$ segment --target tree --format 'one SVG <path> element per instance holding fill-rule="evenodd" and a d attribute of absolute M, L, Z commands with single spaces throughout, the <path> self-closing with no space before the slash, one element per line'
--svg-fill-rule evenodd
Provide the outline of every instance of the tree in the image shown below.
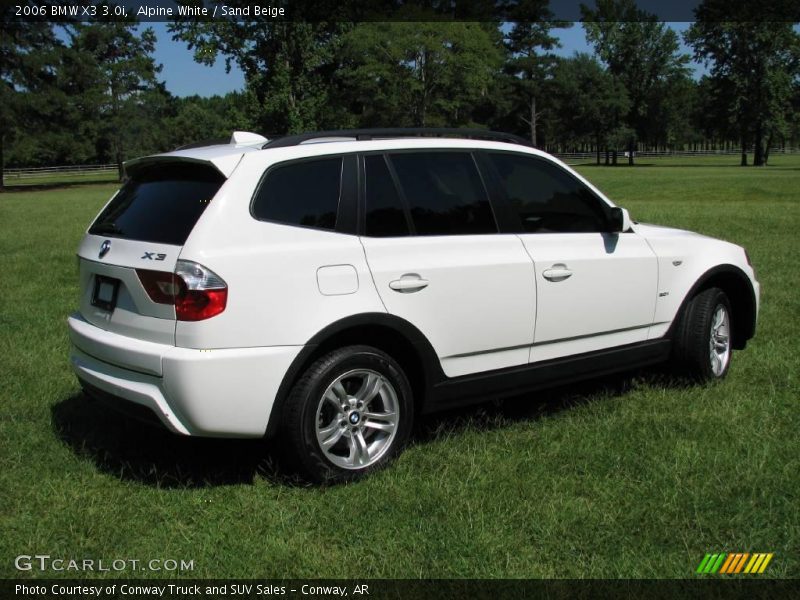
<path fill-rule="evenodd" d="M 565 139 L 578 142 L 588 140 L 595 145 L 597 163 L 600 164 L 600 153 L 603 146 L 607 148 L 614 137 L 619 135 L 622 119 L 629 109 L 629 103 L 624 86 L 607 72 L 602 67 L 594 58 L 586 54 L 578 54 L 572 58 L 559 60 L 553 72 L 553 97 L 557 105 L 557 121 L 560 135 Z"/>
<path fill-rule="evenodd" d="M 52 115 L 53 105 L 50 101 L 55 81 L 54 66 L 58 44 L 51 25 L 43 22 L 6 19 L 4 14 L 3 33 L 0 37 L 0 191 L 4 190 L 3 177 L 7 145 L 24 136 L 31 137 L 47 127 L 49 119 L 43 117 L 48 114 Z"/>
<path fill-rule="evenodd" d="M 657 21 L 655 16 L 638 9 L 635 0 L 597 0 L 597 10 L 591 10 L 583 4 L 581 8 L 587 39 L 594 47 L 597 54 L 606 65 L 613 76 L 619 79 L 626 89 L 630 103 L 626 123 L 634 135 L 628 139 L 629 165 L 633 163 L 636 139 L 646 138 L 649 125 L 648 112 L 653 113 L 652 105 L 664 99 L 663 89 L 669 80 L 687 73 L 686 64 L 690 57 L 678 53 L 679 46 L 677 34 L 664 23 Z"/>
<path fill-rule="evenodd" d="M 556 57 L 551 51 L 561 45 L 551 33 L 552 28 L 571 28 L 571 23 L 552 20 L 554 14 L 548 9 L 549 0 L 521 0 L 511 14 L 511 18 L 519 17 L 520 21 L 515 23 L 508 34 L 505 43 L 510 55 L 505 66 L 506 73 L 513 77 L 513 83 L 518 97 L 525 108 L 524 114 L 519 117 L 528 125 L 531 142 L 534 146 L 538 146 L 537 127 L 541 114 L 541 102 L 548 81 L 552 75 L 552 70 L 556 63 Z M 537 98 L 540 102 L 537 108 Z"/>
<path fill-rule="evenodd" d="M 258 113 L 254 110 L 252 96 L 247 93 L 230 92 L 224 96 L 202 97 L 196 95 L 183 98 L 172 98 L 170 102 L 170 113 L 161 123 L 167 134 L 168 146 L 174 148 L 190 143 L 215 139 L 228 139 L 233 130 L 252 130 L 253 124 L 247 113 Z"/>
<path fill-rule="evenodd" d="M 758 167 L 767 163 L 768 149 L 773 138 L 785 135 L 793 113 L 792 99 L 797 90 L 800 73 L 800 37 L 791 22 L 770 22 L 767 15 L 755 13 L 750 5 L 742 2 L 706 0 L 696 10 L 697 20 L 686 33 L 685 40 L 694 47 L 695 57 L 711 64 L 710 82 L 713 94 L 728 122 L 734 126 L 741 144 L 741 165 L 746 167 L 748 149 L 752 143 L 754 149 L 753 164 Z"/>
<path fill-rule="evenodd" d="M 152 57 L 156 41 L 155 34 L 150 27 L 138 32 L 136 23 L 116 21 L 73 25 L 70 35 L 71 49 L 80 59 L 73 64 L 73 78 L 78 71 L 85 80 L 81 99 L 94 116 L 100 153 L 107 150 L 117 164 L 120 178 L 123 174 L 123 164 L 132 143 L 138 146 L 148 145 L 142 136 L 157 136 L 159 132 L 152 127 L 152 118 L 159 114 L 159 105 L 165 101 L 166 92 L 155 76 L 162 70 Z M 150 126 L 144 128 L 142 123 L 148 121 Z"/>
<path fill-rule="evenodd" d="M 452 22 L 385 22 L 381 23 L 361 23 L 345 36 L 342 43 L 342 65 L 338 77 L 343 89 L 342 95 L 349 100 L 351 109 L 361 125 L 457 126 L 472 123 L 473 110 L 487 94 L 488 87 L 499 69 L 502 59 L 496 27 L 478 23 Z"/>
<path fill-rule="evenodd" d="M 169 27 L 174 39 L 185 41 L 194 52 L 195 60 L 204 64 L 212 64 L 222 55 L 228 70 L 235 62 L 244 73 L 248 88 L 255 96 L 258 106 L 257 125 L 263 132 L 281 134 L 319 128 L 327 124 L 329 89 L 336 67 L 334 58 L 341 34 L 352 27 L 347 23 L 238 20 L 233 17 L 210 22 L 199 21 L 193 18 L 179 19 Z M 209 3 L 235 8 L 251 4 L 243 0 L 213 0 Z M 190 0 L 181 0 L 181 4 L 195 4 Z"/>

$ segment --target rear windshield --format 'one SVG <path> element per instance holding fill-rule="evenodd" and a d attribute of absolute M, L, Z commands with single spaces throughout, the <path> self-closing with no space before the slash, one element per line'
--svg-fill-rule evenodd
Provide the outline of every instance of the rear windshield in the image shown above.
<path fill-rule="evenodd" d="M 147 167 L 138 171 L 127 181 L 89 229 L 90 234 L 175 245 L 183 245 L 195 224 L 224 181 L 224 177 L 213 168 L 200 165 L 170 164 Z"/>

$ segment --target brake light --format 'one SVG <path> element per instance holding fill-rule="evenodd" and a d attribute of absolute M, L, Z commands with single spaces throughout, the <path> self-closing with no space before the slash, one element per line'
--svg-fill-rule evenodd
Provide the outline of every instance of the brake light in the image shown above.
<path fill-rule="evenodd" d="M 227 284 L 211 270 L 193 261 L 179 260 L 174 273 L 137 269 L 137 275 L 149 297 L 156 303 L 174 305 L 177 319 L 184 321 L 197 321 L 210 318 L 224 311 L 227 301 Z"/>

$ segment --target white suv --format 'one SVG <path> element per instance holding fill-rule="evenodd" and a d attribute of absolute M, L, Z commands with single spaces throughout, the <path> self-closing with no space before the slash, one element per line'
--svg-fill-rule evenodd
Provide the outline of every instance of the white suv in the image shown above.
<path fill-rule="evenodd" d="M 97 216 L 79 247 L 81 310 L 69 317 L 72 366 L 88 394 L 150 415 L 178 434 L 229 437 L 281 436 L 283 447 L 310 479 L 325 481 L 347 480 L 385 464 L 408 440 L 414 415 L 669 360 L 697 380 L 720 379 L 728 369 L 733 349 L 741 349 L 754 334 L 760 288 L 744 248 L 698 234 L 634 222 L 585 179 L 558 160 L 509 135 L 459 130 L 391 130 L 322 132 L 273 139 L 237 131 L 229 143 L 198 145 L 127 162 L 128 180 Z"/>

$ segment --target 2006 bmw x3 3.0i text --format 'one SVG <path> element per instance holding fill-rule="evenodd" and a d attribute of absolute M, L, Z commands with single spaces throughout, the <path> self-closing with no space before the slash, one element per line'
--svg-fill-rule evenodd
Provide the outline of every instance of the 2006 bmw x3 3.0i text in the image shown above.
<path fill-rule="evenodd" d="M 378 468 L 396 455 L 407 441 L 415 414 L 665 361 L 699 381 L 724 377 L 734 349 L 742 349 L 754 334 L 760 289 L 743 247 L 689 232 L 634 222 L 585 179 L 554 158 L 506 134 L 453 130 L 350 130 L 269 139 L 237 131 L 228 143 L 196 145 L 126 163 L 127 181 L 94 220 L 79 247 L 81 310 L 69 317 L 72 366 L 88 394 L 153 416 L 173 432 L 186 435 L 232 437 L 280 436 L 283 449 L 313 481 L 342 481 Z"/>

